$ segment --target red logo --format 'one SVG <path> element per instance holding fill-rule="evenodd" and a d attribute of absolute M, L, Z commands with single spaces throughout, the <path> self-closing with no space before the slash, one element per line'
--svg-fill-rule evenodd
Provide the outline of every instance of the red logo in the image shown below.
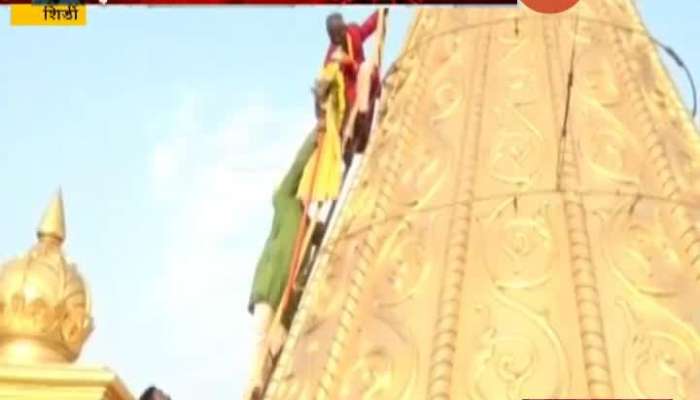
<path fill-rule="evenodd" d="M 521 0 L 526 6 L 535 11 L 542 13 L 559 13 L 567 10 L 574 6 L 579 0 Z"/>

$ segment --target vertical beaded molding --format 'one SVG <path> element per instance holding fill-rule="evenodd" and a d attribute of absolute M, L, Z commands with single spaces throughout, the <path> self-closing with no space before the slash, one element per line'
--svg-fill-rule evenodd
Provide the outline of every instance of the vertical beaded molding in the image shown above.
<path fill-rule="evenodd" d="M 557 179 L 561 184 L 561 192 L 568 237 L 571 271 L 578 317 L 578 326 L 582 349 L 586 381 L 590 396 L 597 398 L 611 398 L 614 392 L 611 376 L 599 297 L 597 280 L 591 256 L 591 247 L 583 198 L 580 192 L 580 173 L 572 136 L 583 132 L 569 131 L 567 137 L 563 138 L 561 171 L 557 171 Z M 552 21 L 546 25 L 545 41 L 549 59 L 557 63 L 557 68 L 550 63 L 550 76 L 561 76 L 561 80 L 556 83 L 552 77 L 552 100 L 554 105 L 564 104 L 567 100 L 555 87 L 565 88 L 568 77 L 568 61 L 566 66 L 562 65 L 562 54 L 555 50 L 560 46 L 553 46 L 552 38 L 555 34 L 558 41 L 560 35 L 553 33 Z M 563 120 L 554 126 L 561 126 Z M 569 53 L 564 58 L 569 61 Z M 572 44 L 576 38 L 572 38 Z"/>
<path fill-rule="evenodd" d="M 473 88 L 469 97 L 472 104 L 470 108 L 471 114 L 466 117 L 465 126 L 465 134 L 462 141 L 459 159 L 461 163 L 460 171 L 464 171 L 464 175 L 458 175 L 456 185 L 459 189 L 455 195 L 455 203 L 450 230 L 446 260 L 447 266 L 443 280 L 438 308 L 438 314 L 432 348 L 431 361 L 429 369 L 428 398 L 432 400 L 446 400 L 450 398 L 453 370 L 459 327 L 461 295 L 466 267 L 476 173 L 484 94 L 488 68 L 488 60 L 491 29 L 491 25 L 479 29 L 475 47 L 480 50 L 473 59 L 475 63 L 482 62 L 478 75 L 475 71 L 472 81 Z"/>
<path fill-rule="evenodd" d="M 354 324 L 360 299 L 365 289 L 365 283 L 368 272 L 375 259 L 375 254 L 380 245 L 380 238 L 376 229 L 370 227 L 365 238 L 357 249 L 358 259 L 350 274 L 350 281 L 347 295 L 340 311 L 338 327 L 331 343 L 327 360 L 322 370 L 318 388 L 315 395 L 315 400 L 326 400 L 330 398 L 337 377 L 339 364 L 344 354 L 348 336 Z M 386 170 L 382 171 L 382 181 L 372 215 L 371 220 L 382 221 L 389 217 L 386 210 L 393 197 L 393 189 L 400 174 L 400 164 L 407 145 L 407 136 L 416 134 L 412 125 L 404 119 L 418 113 L 418 101 L 424 95 L 427 80 L 424 74 L 423 65 L 419 63 L 416 69 L 413 85 L 414 94 L 406 107 L 400 129 L 394 132 L 397 136 L 395 149 Z M 413 36 L 421 25 L 421 19 L 429 16 L 421 12 L 417 15 Z M 407 51 L 415 51 L 414 48 Z"/>

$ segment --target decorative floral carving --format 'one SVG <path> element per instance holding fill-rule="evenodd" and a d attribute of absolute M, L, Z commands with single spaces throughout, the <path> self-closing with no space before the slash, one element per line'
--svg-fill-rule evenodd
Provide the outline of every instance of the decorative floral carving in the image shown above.
<path fill-rule="evenodd" d="M 577 83 L 581 84 L 579 95 L 583 96 L 587 101 L 596 103 L 604 107 L 609 107 L 618 104 L 621 99 L 621 93 L 613 67 L 608 59 L 606 59 L 599 49 L 593 49 L 585 53 L 576 65 L 577 71 Z M 616 125 L 621 126 L 617 122 Z"/>
<path fill-rule="evenodd" d="M 568 395 L 571 378 L 568 366 L 560 340 L 544 316 L 534 312 L 521 302 L 517 301 L 501 292 L 495 297 L 503 308 L 494 304 L 490 307 L 484 307 L 478 312 L 485 313 L 489 321 L 480 338 L 478 348 L 472 362 L 469 390 L 470 400 L 489 400 L 493 399 L 518 400 L 532 396 L 551 397 L 559 397 Z"/>
<path fill-rule="evenodd" d="M 532 187 L 545 161 L 544 155 L 546 148 L 541 132 L 525 119 L 520 112 L 514 109 L 510 109 L 510 118 L 505 118 L 506 111 L 499 112 L 502 118 L 498 119 L 504 123 L 496 134 L 496 138 L 490 152 L 489 163 L 491 175 L 498 180 L 507 183 L 517 185 L 523 190 Z"/>
<path fill-rule="evenodd" d="M 398 174 L 394 193 L 396 204 L 415 209 L 425 207 L 443 186 L 449 176 L 448 172 L 452 156 L 449 152 L 444 151 L 447 147 L 437 134 L 428 139 L 420 139 L 416 138 L 409 140 L 404 150 L 403 160 L 408 161 Z"/>
<path fill-rule="evenodd" d="M 691 400 L 695 398 L 689 389 L 693 383 L 696 387 L 700 380 L 700 360 L 698 352 L 700 341 L 696 331 L 693 344 L 681 334 L 673 332 L 675 326 L 666 324 L 662 328 L 643 320 L 637 315 L 628 302 L 618 298 L 617 305 L 621 307 L 625 315 L 628 327 L 628 336 L 624 348 L 624 372 L 628 383 L 638 397 L 667 397 L 679 400 Z"/>
<path fill-rule="evenodd" d="M 353 367 L 348 374 L 349 378 L 346 382 L 353 382 L 348 386 L 344 387 L 340 396 L 341 399 L 382 399 L 382 394 L 391 389 L 392 381 L 391 373 L 394 366 L 388 354 L 382 348 L 376 347 L 360 358 L 359 360 Z"/>
<path fill-rule="evenodd" d="M 553 268 L 559 258 L 549 215 L 550 206 L 546 204 L 533 209 L 532 203 L 518 206 L 515 200 L 509 200 L 494 208 L 492 212 L 481 224 L 483 241 L 480 246 L 485 254 L 484 268 L 488 271 L 494 301 L 486 310 L 489 321 L 486 327 L 478 355 L 474 360 L 474 378 L 471 388 L 473 400 L 499 398 L 511 400 L 519 399 L 536 394 L 544 396 L 560 396 L 568 393 L 571 378 L 565 352 L 559 336 L 551 324 L 548 316 L 553 307 L 547 294 L 552 290 L 545 285 L 553 279 Z"/>
<path fill-rule="evenodd" d="M 679 294 L 680 290 L 686 286 L 684 282 L 689 278 L 671 239 L 663 225 L 661 217 L 661 209 L 649 201 L 641 201 L 632 199 L 624 202 L 618 207 L 606 218 L 600 211 L 596 214 L 605 221 L 602 229 L 603 239 L 602 244 L 606 255 L 615 271 L 619 273 L 620 277 L 642 293 L 653 296 L 667 296 Z"/>
<path fill-rule="evenodd" d="M 413 221 L 409 219 L 398 224 L 394 231 L 384 242 L 377 256 L 377 264 L 380 268 L 375 279 L 374 300 L 379 307 L 395 306 L 402 303 L 414 295 L 426 278 L 428 273 L 431 269 L 426 258 L 426 242 L 429 236 L 428 231 L 431 221 Z"/>
<path fill-rule="evenodd" d="M 414 388 L 418 365 L 416 343 L 404 333 L 405 324 L 372 314 L 367 320 L 367 324 L 362 335 L 359 339 L 357 356 L 353 358 L 340 386 L 338 398 L 343 399 L 383 400 L 400 399 L 408 400 L 412 398 L 411 394 Z"/>
<path fill-rule="evenodd" d="M 471 393 L 472 400 L 488 400 L 492 399 L 515 400 L 521 400 L 524 394 L 523 389 L 524 382 L 532 376 L 536 361 L 535 346 L 532 341 L 520 335 L 508 335 L 498 336 L 496 329 L 492 327 L 485 331 L 481 339 L 481 351 L 476 355 L 477 365 L 474 374 L 475 383 Z"/>
<path fill-rule="evenodd" d="M 493 118 L 496 122 L 495 131 L 489 151 L 488 163 L 491 176 L 504 183 L 517 186 L 520 191 L 533 187 L 544 165 L 548 161 L 546 155 L 549 149 L 541 130 L 527 112 L 529 106 L 544 105 L 538 93 L 539 81 L 535 68 L 538 45 L 533 39 L 534 24 L 529 19 L 518 24 L 518 30 L 508 24 L 500 24 L 495 28 L 497 41 L 501 46 L 497 47 L 498 62 L 494 72 L 499 78 L 497 85 L 502 91 L 495 107 L 492 108 Z M 518 66 L 513 66 L 516 58 Z"/>
<path fill-rule="evenodd" d="M 432 99 L 434 111 L 432 114 L 432 123 L 436 123 L 453 115 L 458 111 L 463 104 L 464 99 L 462 94 L 461 83 L 459 79 L 455 79 L 452 81 L 444 82 L 435 89 Z"/>
<path fill-rule="evenodd" d="M 498 288 L 521 289 L 539 286 L 551 278 L 551 272 L 557 255 L 552 234 L 547 205 L 532 215 L 519 215 L 513 209 L 513 200 L 509 199 L 494 210 L 482 227 L 485 240 L 483 246 L 487 255 L 487 268 L 494 283 Z"/>
<path fill-rule="evenodd" d="M 580 150 L 583 157 L 591 168 L 597 175 L 605 178 L 611 183 L 615 183 L 627 188 L 637 188 L 640 182 L 639 172 L 642 165 L 637 145 L 628 136 L 626 128 L 603 106 L 598 101 L 590 99 L 579 105 L 588 130 L 585 135 L 577 135 Z"/>
<path fill-rule="evenodd" d="M 295 322 L 285 344 L 285 349 L 281 356 L 286 359 L 280 358 L 274 378 L 268 391 L 274 398 L 289 399 L 312 400 L 317 390 L 318 380 L 316 367 L 324 362 L 327 356 L 327 344 L 332 340 L 338 321 L 337 316 L 333 315 L 319 314 L 316 309 L 307 310 L 301 325 Z M 292 350 L 291 354 L 285 353 Z"/>

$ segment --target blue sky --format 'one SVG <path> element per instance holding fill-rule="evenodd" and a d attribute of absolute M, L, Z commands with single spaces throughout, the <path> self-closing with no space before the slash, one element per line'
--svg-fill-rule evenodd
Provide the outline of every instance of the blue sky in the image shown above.
<path fill-rule="evenodd" d="M 26 250 L 33 242 L 34 228 L 56 186 L 63 186 L 68 228 L 66 251 L 77 261 L 93 292 L 96 327 L 80 362 L 110 365 L 136 394 L 151 382 L 163 387 L 177 399 L 221 399 L 238 397 L 247 377 L 253 328 L 245 309 L 253 270 L 271 220 L 271 192 L 312 123 L 310 89 L 327 42 L 322 22 L 330 7 L 266 8 L 234 7 L 170 8 L 113 7 L 90 9 L 87 28 L 10 28 L 7 22 L 0 25 L 0 181 L 0 261 Z M 700 79 L 700 3 L 694 0 L 639 0 L 646 22 L 657 37 L 673 46 Z M 396 58 L 413 11 L 396 7 L 391 14 L 385 60 Z M 370 13 L 368 8 L 342 8 L 347 19 L 357 20 Z M 670 69 L 687 99 L 688 84 L 672 65 Z M 9 21 L 8 8 L 1 8 L 0 21 Z"/>

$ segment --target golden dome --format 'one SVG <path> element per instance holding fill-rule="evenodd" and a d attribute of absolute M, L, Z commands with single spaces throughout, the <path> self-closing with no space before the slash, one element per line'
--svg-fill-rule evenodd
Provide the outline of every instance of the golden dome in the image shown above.
<path fill-rule="evenodd" d="M 4 264 L 0 269 L 0 360 L 7 362 L 73 362 L 79 355 L 82 347 L 93 328 L 90 299 L 85 283 L 73 263 L 67 262 L 61 248 L 65 235 L 63 203 L 60 190 L 50 204 L 37 230 L 38 241 L 27 253 Z"/>

